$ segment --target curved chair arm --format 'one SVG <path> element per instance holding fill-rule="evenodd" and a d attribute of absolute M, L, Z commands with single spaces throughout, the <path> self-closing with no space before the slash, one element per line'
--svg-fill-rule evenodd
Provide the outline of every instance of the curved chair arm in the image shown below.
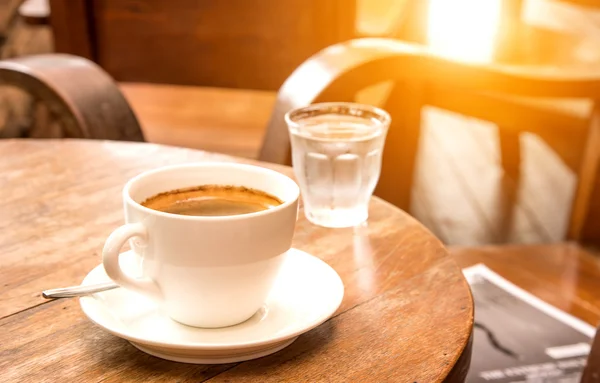
<path fill-rule="evenodd" d="M 434 81 L 438 85 L 476 91 L 500 93 L 532 97 L 597 98 L 600 93 L 600 70 L 567 72 L 563 69 L 489 64 L 471 64 L 444 58 L 434 54 L 425 46 L 401 42 L 396 40 L 379 38 L 366 38 L 353 40 L 328 47 L 311 57 L 293 72 L 280 89 L 260 155 L 261 160 L 279 163 L 289 163 L 289 139 L 283 116 L 291 109 L 320 101 L 348 101 L 357 91 L 370 85 L 389 80 L 402 81 Z"/>
<path fill-rule="evenodd" d="M 47 54 L 0 61 L 0 84 L 15 86 L 24 90 L 48 107 L 53 116 L 59 119 L 60 124 L 67 137 L 136 141 L 143 141 L 144 139 L 140 126 L 131 108 L 111 77 L 95 64 L 85 58 L 62 54 Z"/>

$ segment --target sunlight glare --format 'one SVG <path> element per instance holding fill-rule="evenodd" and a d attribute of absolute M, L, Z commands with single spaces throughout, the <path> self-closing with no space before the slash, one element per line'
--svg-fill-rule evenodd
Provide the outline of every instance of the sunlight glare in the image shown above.
<path fill-rule="evenodd" d="M 427 35 L 428 43 L 433 52 L 448 58 L 471 62 L 490 62 L 493 56 L 495 43 L 499 25 L 501 10 L 501 0 L 430 0 L 428 14 L 428 20 Z"/>

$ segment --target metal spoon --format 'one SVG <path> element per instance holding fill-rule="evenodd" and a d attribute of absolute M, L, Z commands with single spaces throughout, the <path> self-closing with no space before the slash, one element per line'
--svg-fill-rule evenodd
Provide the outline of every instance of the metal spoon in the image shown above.
<path fill-rule="evenodd" d="M 81 286 L 73 286 L 69 287 L 46 290 L 42 292 L 42 296 L 47 299 L 65 298 L 78 297 L 89 295 L 96 293 L 113 289 L 120 287 L 113 282 L 106 282 L 97 284 Z"/>

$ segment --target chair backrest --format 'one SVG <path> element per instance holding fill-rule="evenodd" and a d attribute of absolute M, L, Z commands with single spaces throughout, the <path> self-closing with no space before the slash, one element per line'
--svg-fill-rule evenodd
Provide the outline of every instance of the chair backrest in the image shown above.
<path fill-rule="evenodd" d="M 80 138 L 139 141 L 144 139 L 140 126 L 132 110 L 113 80 L 98 66 L 86 59 L 68 55 L 48 54 L 0 61 L 0 85 L 19 87 L 33 97 L 34 109 L 33 124 L 25 131 L 10 135 L 4 135 L 0 132 L 2 138 L 26 137 L 47 138 Z"/>
<path fill-rule="evenodd" d="M 245 0 L 179 0 L 175 1 L 153 0 L 51 0 L 51 20 L 57 52 L 67 53 L 85 57 L 97 63 L 118 81 L 126 81 L 257 89 L 276 90 L 290 73 L 305 59 L 326 46 L 354 37 L 355 0 L 293 0 L 279 1 Z"/>
<path fill-rule="evenodd" d="M 329 101 L 354 101 L 361 90 L 377 84 L 388 83 L 387 99 L 380 105 L 392 115 L 392 123 L 387 138 L 380 181 L 376 191 L 377 195 L 406 210 L 410 206 L 411 188 L 421 120 L 421 110 L 424 105 L 430 105 L 493 122 L 499 125 L 538 133 L 552 146 L 567 165 L 579 174 L 579 186 L 571 220 L 571 238 L 578 238 L 585 229 L 584 225 L 590 206 L 592 191 L 596 189 L 600 143 L 596 133 L 591 134 L 587 128 L 600 129 L 589 116 L 578 118 L 567 115 L 536 111 L 527 104 L 533 99 L 568 98 L 600 99 L 600 71 L 579 71 L 571 73 L 549 69 L 493 65 L 474 65 L 448 60 L 432 54 L 424 47 L 386 39 L 359 39 L 326 48 L 302 64 L 286 81 L 279 92 L 260 156 L 260 160 L 290 164 L 289 140 L 283 116 L 290 109 L 316 102 Z"/>

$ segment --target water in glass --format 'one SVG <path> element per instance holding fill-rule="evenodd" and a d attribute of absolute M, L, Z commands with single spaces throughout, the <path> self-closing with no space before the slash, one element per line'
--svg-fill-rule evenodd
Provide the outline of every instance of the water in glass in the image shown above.
<path fill-rule="evenodd" d="M 289 124 L 292 147 L 292 159 L 296 177 L 301 189 L 306 217 L 313 223 L 327 227 L 345 227 L 354 226 L 363 222 L 368 218 L 368 209 L 369 201 L 380 176 L 382 154 L 387 125 L 358 116 L 334 114 L 326 114 L 303 118 L 300 124 Z"/>

